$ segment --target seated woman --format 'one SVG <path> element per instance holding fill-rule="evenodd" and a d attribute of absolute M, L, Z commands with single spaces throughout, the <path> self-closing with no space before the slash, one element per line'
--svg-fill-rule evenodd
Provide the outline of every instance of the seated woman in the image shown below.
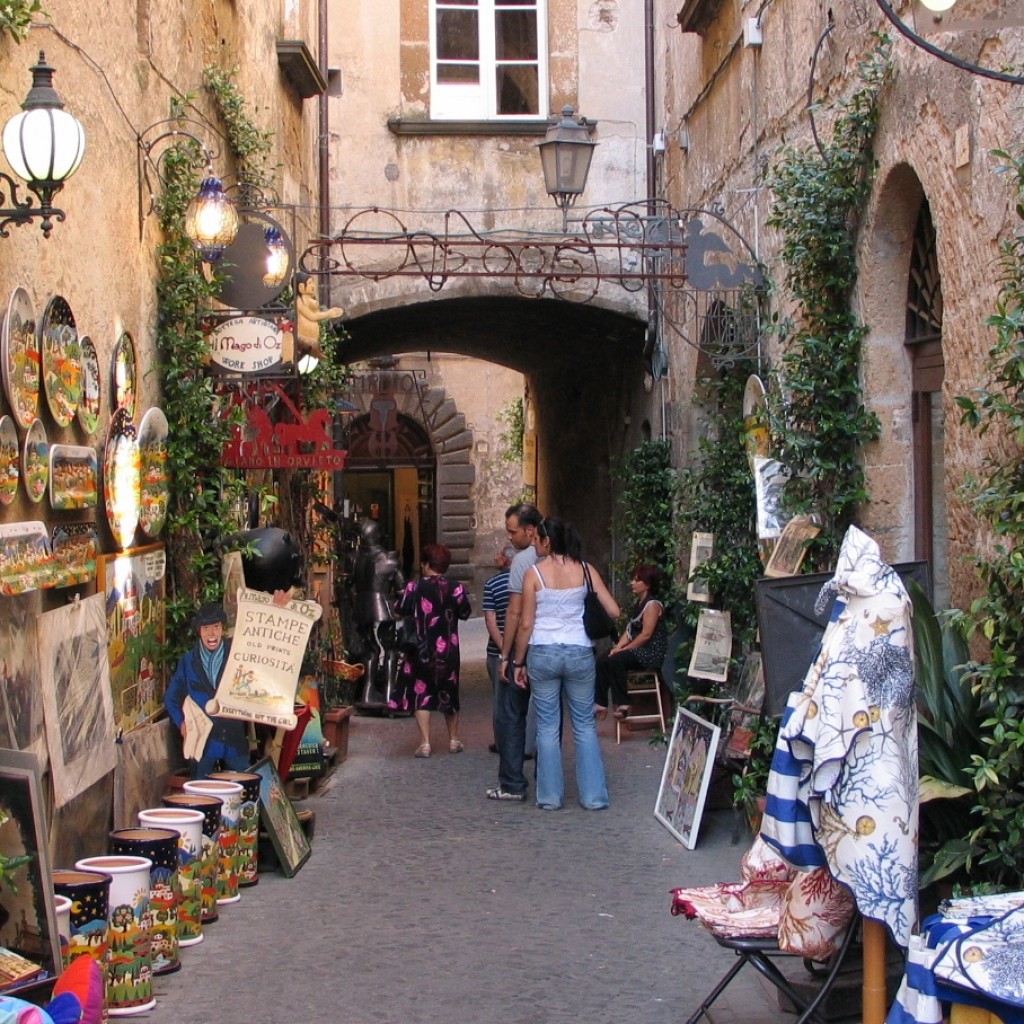
<path fill-rule="evenodd" d="M 602 720 L 607 713 L 609 690 L 616 718 L 625 718 L 630 713 L 627 688 L 627 673 L 634 669 L 651 670 L 660 669 L 667 653 L 667 633 L 664 620 L 664 605 L 656 596 L 661 578 L 660 570 L 650 565 L 639 565 L 632 574 L 631 589 L 637 602 L 624 634 L 607 654 L 599 657 L 597 663 L 595 698 L 595 716 Z"/>

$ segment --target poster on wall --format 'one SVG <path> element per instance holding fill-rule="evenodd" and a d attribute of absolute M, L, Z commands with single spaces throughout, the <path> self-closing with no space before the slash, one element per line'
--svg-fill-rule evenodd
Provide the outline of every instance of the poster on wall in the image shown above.
<path fill-rule="evenodd" d="M 56 807 L 62 807 L 115 768 L 115 736 L 107 650 L 107 629 L 103 595 L 97 594 L 45 613 L 38 619 L 39 656 L 46 731 Z"/>
<path fill-rule="evenodd" d="M 239 591 L 237 617 L 226 664 L 214 699 L 206 707 L 207 714 L 246 720 L 291 730 L 297 723 L 294 707 L 299 674 L 311 630 L 322 614 L 322 607 L 313 601 L 290 600 L 284 605 L 275 604 L 270 594 L 244 589 Z"/>
<path fill-rule="evenodd" d="M 152 719 L 163 708 L 164 682 L 162 651 L 165 642 L 166 584 L 166 553 L 163 545 L 158 544 L 130 550 L 118 555 L 100 557 L 98 587 L 103 598 L 107 627 L 110 682 L 116 731 L 119 735 L 137 728 Z"/>
<path fill-rule="evenodd" d="M 44 769 L 47 755 L 37 642 L 36 623 L 41 611 L 41 595 L 36 592 L 20 596 L 4 598 L 0 619 L 0 747 L 34 753 Z"/>

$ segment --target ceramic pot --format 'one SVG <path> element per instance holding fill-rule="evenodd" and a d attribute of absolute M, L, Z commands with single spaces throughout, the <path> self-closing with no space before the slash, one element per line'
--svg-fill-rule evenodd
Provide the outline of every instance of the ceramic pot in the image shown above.
<path fill-rule="evenodd" d="M 225 771 L 212 773 L 209 778 L 239 783 L 242 787 L 243 793 L 240 814 L 238 850 L 239 862 L 239 886 L 244 887 L 256 885 L 258 881 L 257 862 L 258 858 L 259 805 L 262 777 L 258 774 L 250 772 Z"/>
<path fill-rule="evenodd" d="M 72 903 L 71 899 L 63 895 L 55 894 L 54 899 L 57 928 L 61 957 L 62 969 L 67 967 L 70 961 L 69 953 L 70 931 L 70 915 Z"/>
<path fill-rule="evenodd" d="M 109 874 L 92 871 L 57 869 L 52 872 L 52 883 L 56 898 L 70 900 L 69 914 L 70 918 L 66 963 L 82 955 L 89 955 L 96 960 L 105 976 L 108 951 L 109 892 L 112 880 Z M 107 1006 L 104 998 L 102 1020 L 107 1021 Z M 65 933 L 61 928 L 62 956 L 64 960 L 63 937 Z"/>
<path fill-rule="evenodd" d="M 186 947 L 202 943 L 202 883 L 203 841 L 202 828 L 204 817 L 201 811 L 182 808 L 160 808 L 144 809 L 137 814 L 141 827 L 174 832 L 178 898 L 176 921 L 176 937 L 180 946 Z"/>
<path fill-rule="evenodd" d="M 155 1006 L 152 988 L 152 967 L 150 951 L 150 877 L 152 862 L 147 858 L 124 855 L 110 855 L 83 859 L 76 863 L 76 868 L 85 871 L 99 871 L 111 876 L 109 907 L 109 949 L 106 966 L 106 991 L 108 1011 L 111 1016 L 127 1016 L 146 1012 Z"/>
<path fill-rule="evenodd" d="M 171 973 L 180 969 L 178 934 L 178 906 L 180 902 L 180 888 L 178 876 L 178 832 L 164 827 L 147 827 L 117 830 L 109 834 L 109 849 L 112 854 L 125 854 L 148 858 L 152 863 L 150 878 L 151 960 L 154 975 Z"/>
<path fill-rule="evenodd" d="M 201 811 L 203 815 L 202 832 L 202 852 L 199 869 L 201 892 L 201 922 L 204 926 L 216 921 L 219 916 L 216 903 L 217 891 L 219 840 L 223 801 L 218 797 L 180 792 L 163 796 L 163 803 L 166 807 Z"/>
<path fill-rule="evenodd" d="M 239 783 L 217 779 L 202 779 L 185 782 L 183 789 L 186 793 L 219 797 L 223 803 L 218 856 L 217 905 L 225 905 L 239 901 L 239 867 L 238 838 L 241 819 L 241 807 L 243 796 L 243 788 Z"/>

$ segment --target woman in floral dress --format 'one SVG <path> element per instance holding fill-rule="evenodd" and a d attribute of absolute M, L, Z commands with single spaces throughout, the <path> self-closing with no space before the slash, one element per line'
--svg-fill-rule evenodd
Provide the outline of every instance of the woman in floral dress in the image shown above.
<path fill-rule="evenodd" d="M 430 715 L 433 710 L 444 714 L 451 753 L 461 753 L 464 747 L 458 736 L 459 712 L 459 678 L 460 664 L 458 622 L 469 618 L 472 609 L 463 584 L 449 580 L 445 575 L 451 562 L 450 550 L 443 545 L 427 544 L 422 551 L 421 580 L 407 584 L 396 609 L 399 614 L 412 617 L 416 627 L 417 646 L 407 651 L 400 678 L 401 686 L 393 706 L 400 710 L 413 709 L 421 741 L 413 756 L 420 758 L 430 757 Z"/>

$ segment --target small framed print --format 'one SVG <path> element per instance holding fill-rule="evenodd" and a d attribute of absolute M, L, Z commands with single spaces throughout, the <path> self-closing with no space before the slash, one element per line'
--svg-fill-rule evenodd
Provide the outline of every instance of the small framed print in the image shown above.
<path fill-rule="evenodd" d="M 716 755 L 720 733 L 718 726 L 680 707 L 677 712 L 669 745 L 655 809 L 655 816 L 687 849 L 694 849 Z"/>
<path fill-rule="evenodd" d="M 697 569 L 712 558 L 714 550 L 714 533 L 695 531 L 692 535 L 687 590 L 687 599 L 691 601 L 709 603 L 711 599 L 711 594 L 706 582 L 693 579 Z"/>
<path fill-rule="evenodd" d="M 260 811 L 261 821 L 271 841 L 283 874 L 287 877 L 292 877 L 299 871 L 311 854 L 311 847 L 274 765 L 268 756 L 252 766 L 251 771 L 261 776 L 260 795 Z"/>

